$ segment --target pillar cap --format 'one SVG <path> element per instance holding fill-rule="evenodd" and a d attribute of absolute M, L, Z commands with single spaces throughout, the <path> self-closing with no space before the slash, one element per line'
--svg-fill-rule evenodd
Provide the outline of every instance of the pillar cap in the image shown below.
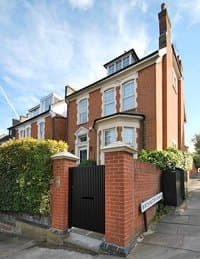
<path fill-rule="evenodd" d="M 115 142 L 107 146 L 102 149 L 103 152 L 115 152 L 122 151 L 133 154 L 137 153 L 137 151 L 132 147 L 131 146 L 124 143 L 120 141 L 116 141 L 118 142 Z"/>
<path fill-rule="evenodd" d="M 66 150 L 65 151 L 57 153 L 51 156 L 52 161 L 53 160 L 60 159 L 64 159 L 68 160 L 75 161 L 79 160 L 79 158 L 73 154 L 69 152 Z"/>

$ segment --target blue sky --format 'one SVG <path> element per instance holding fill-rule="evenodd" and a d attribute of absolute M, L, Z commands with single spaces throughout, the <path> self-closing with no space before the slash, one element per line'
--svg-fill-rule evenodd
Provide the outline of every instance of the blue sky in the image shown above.
<path fill-rule="evenodd" d="M 157 15 L 160 10 L 161 1 L 155 0 L 56 0 L 0 0 L 0 134 L 6 131 L 7 127 L 11 126 L 12 118 L 25 113 L 30 108 L 38 103 L 39 99 L 52 91 L 63 96 L 64 92 L 64 86 L 68 84 L 78 89 L 104 76 L 105 71 L 102 65 L 111 59 L 129 49 L 134 47 L 140 58 L 158 48 L 158 20 Z M 176 1 L 170 0 L 166 2 L 171 19 L 173 40 L 177 52 L 182 58 L 184 69 L 184 76 L 185 100 L 187 116 L 186 133 L 186 144 L 190 145 L 193 135 L 200 132 L 199 105 L 200 88 L 197 76 L 200 72 L 200 53 L 199 49 L 200 37 L 200 0 L 186 0 Z"/>

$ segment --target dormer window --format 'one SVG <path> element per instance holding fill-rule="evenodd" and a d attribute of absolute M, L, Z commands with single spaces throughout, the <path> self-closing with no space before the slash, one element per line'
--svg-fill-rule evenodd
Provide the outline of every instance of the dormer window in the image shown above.
<path fill-rule="evenodd" d="M 128 51 L 123 53 L 123 54 L 112 60 L 104 65 L 104 66 L 107 70 L 108 75 L 110 75 L 121 70 L 121 69 L 125 68 L 131 64 L 132 64 L 138 61 L 139 59 L 137 55 L 134 50 L 135 49 L 132 49 Z"/>
<path fill-rule="evenodd" d="M 129 64 L 129 56 L 127 56 L 123 58 L 123 68 L 128 66 Z"/>
<path fill-rule="evenodd" d="M 122 67 L 122 61 L 120 60 L 116 62 L 116 71 L 119 71 Z"/>
<path fill-rule="evenodd" d="M 41 101 L 41 112 L 45 112 L 46 111 L 50 108 L 51 102 L 51 98 L 49 97 Z"/>
<path fill-rule="evenodd" d="M 37 116 L 39 113 L 39 105 L 37 108 L 33 109 L 30 110 L 30 116 L 31 118 Z"/>
<path fill-rule="evenodd" d="M 113 64 L 109 66 L 109 71 L 108 72 L 109 74 L 113 74 L 114 72 L 114 64 Z"/>

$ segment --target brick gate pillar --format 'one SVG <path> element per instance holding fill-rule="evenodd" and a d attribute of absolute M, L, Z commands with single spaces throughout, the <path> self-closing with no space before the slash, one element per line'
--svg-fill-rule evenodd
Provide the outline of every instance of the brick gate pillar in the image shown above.
<path fill-rule="evenodd" d="M 133 241 L 134 233 L 134 224 L 133 220 L 134 216 L 134 198 L 133 194 L 134 190 L 133 157 L 134 150 L 130 147 L 126 145 L 121 142 L 116 142 L 103 149 L 105 153 L 105 241 L 102 245 L 101 248 L 113 254 L 118 254 L 123 256 L 127 254 L 133 246 L 135 242 Z"/>
<path fill-rule="evenodd" d="M 69 192 L 69 169 L 70 167 L 74 167 L 76 166 L 76 162 L 78 158 L 72 154 L 66 151 L 55 154 L 55 155 L 51 156 L 51 157 L 53 161 L 53 181 L 51 187 L 51 227 L 61 233 L 65 233 L 67 231 L 68 227 L 68 214 Z"/>

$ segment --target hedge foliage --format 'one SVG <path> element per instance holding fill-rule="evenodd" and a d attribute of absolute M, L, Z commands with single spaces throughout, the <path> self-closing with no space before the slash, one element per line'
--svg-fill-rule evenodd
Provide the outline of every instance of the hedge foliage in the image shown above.
<path fill-rule="evenodd" d="M 52 162 L 50 156 L 58 152 L 62 151 L 68 147 L 65 142 L 52 140 L 38 140 L 31 138 L 24 138 L 26 139 L 12 140 L 0 146 L 0 211 L 9 212 L 19 212 L 33 214 L 48 215 L 50 210 L 50 201 L 49 184 L 52 177 Z"/>
<path fill-rule="evenodd" d="M 192 156 L 189 152 L 183 151 L 181 151 L 177 149 L 172 147 L 162 151 L 153 151 L 143 150 L 140 152 L 138 157 L 142 160 L 156 165 L 157 166 L 162 170 L 173 169 L 177 167 L 182 169 L 185 170 L 183 171 L 192 169 L 193 160 Z"/>
<path fill-rule="evenodd" d="M 87 159 L 89 160 L 84 160 L 80 162 L 79 167 L 87 167 L 96 166 L 96 161 L 95 160 Z"/>

